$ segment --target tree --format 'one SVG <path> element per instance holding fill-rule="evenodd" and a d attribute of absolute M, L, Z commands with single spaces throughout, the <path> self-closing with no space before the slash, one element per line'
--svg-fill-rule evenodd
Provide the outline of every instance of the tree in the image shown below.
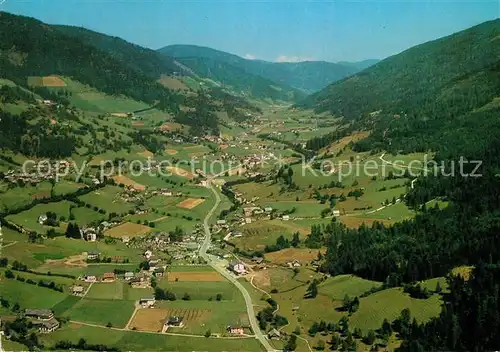
<path fill-rule="evenodd" d="M 318 283 L 316 279 L 313 279 L 306 292 L 306 298 L 314 298 L 316 297 L 318 293 L 318 289 L 317 287 Z"/>
<path fill-rule="evenodd" d="M 0 258 L 0 267 L 7 267 L 8 265 L 8 259 L 4 257 L 2 258 Z"/>
<path fill-rule="evenodd" d="M 183 300 L 187 301 L 191 300 L 191 298 L 189 294 L 187 293 L 185 293 L 182 299 Z"/>
<path fill-rule="evenodd" d="M 285 346 L 284 350 L 287 351 L 295 351 L 295 350 L 297 347 L 297 336 L 298 335 L 292 334 L 288 340 L 286 345 Z"/>
<path fill-rule="evenodd" d="M 216 301 L 221 301 L 223 297 L 221 293 L 217 293 L 219 294 L 216 294 Z"/>
<path fill-rule="evenodd" d="M 9 279 L 13 279 L 15 276 L 11 270 L 6 270 L 5 273 L 5 277 Z"/>
<path fill-rule="evenodd" d="M 299 235 L 300 236 L 298 232 L 295 232 L 293 235 L 293 237 L 291 241 L 291 245 L 295 248 L 299 246 L 300 244 L 300 239 Z"/>
<path fill-rule="evenodd" d="M 210 329 L 206 331 L 204 335 L 207 339 L 208 338 L 211 336 L 211 330 Z"/>
<path fill-rule="evenodd" d="M 314 348 L 315 350 L 322 351 L 325 349 L 325 342 L 323 340 L 319 340 L 315 347 Z"/>

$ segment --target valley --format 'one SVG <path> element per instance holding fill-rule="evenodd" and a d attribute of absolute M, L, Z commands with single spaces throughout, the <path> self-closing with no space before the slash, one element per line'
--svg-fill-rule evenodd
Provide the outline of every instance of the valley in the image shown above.
<path fill-rule="evenodd" d="M 500 207 L 498 121 L 500 20 L 490 21 L 384 59 L 353 63 L 312 61 L 279 63 L 248 59 L 200 46 L 174 45 L 154 50 L 83 28 L 50 24 L 0 11 L 0 285 L 0 352 L 29 350 L 128 351 L 375 351 L 492 350 L 498 345 L 499 211 Z"/>

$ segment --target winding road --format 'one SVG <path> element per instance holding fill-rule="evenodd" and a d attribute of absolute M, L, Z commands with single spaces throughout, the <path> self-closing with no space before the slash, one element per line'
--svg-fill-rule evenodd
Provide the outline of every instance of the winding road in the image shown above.
<path fill-rule="evenodd" d="M 256 337 L 259 341 L 266 351 L 277 351 L 271 345 L 266 337 L 262 332 L 257 321 L 252 301 L 250 295 L 244 286 L 233 276 L 226 270 L 215 264 L 210 255 L 207 254 L 207 250 L 211 242 L 211 234 L 209 222 L 211 217 L 217 209 L 221 201 L 220 196 L 213 186 L 210 179 L 208 179 L 207 187 L 212 191 L 215 197 L 216 201 L 214 205 L 206 215 L 203 225 L 206 236 L 199 250 L 199 256 L 206 260 L 209 265 L 237 287 L 242 294 L 246 303 L 247 313 L 251 327 Z"/>

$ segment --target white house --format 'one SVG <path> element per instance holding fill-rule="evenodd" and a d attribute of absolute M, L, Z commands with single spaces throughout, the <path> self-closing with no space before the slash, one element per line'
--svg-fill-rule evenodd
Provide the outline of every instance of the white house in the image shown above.
<path fill-rule="evenodd" d="M 334 210 L 333 209 L 332 214 L 334 217 L 339 217 L 340 215 L 340 210 Z"/>
<path fill-rule="evenodd" d="M 229 264 L 229 269 L 231 270 L 238 275 L 241 275 L 246 273 L 245 267 L 243 263 L 234 261 L 230 263 Z"/>
<path fill-rule="evenodd" d="M 288 215 L 283 215 L 282 218 L 283 221 L 289 221 L 290 220 L 290 216 Z"/>
<path fill-rule="evenodd" d="M 154 306 L 155 302 L 155 298 L 153 297 L 149 297 L 145 298 L 142 298 L 139 300 L 139 304 L 144 308 L 149 308 Z"/>
<path fill-rule="evenodd" d="M 45 224 L 45 223 L 48 219 L 47 215 L 44 213 L 45 214 L 41 214 L 38 219 L 39 224 L 41 225 Z"/>

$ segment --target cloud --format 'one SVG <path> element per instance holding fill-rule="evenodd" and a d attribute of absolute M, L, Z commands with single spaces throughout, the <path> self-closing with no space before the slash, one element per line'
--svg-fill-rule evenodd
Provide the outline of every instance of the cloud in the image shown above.
<path fill-rule="evenodd" d="M 275 61 L 278 62 L 282 63 L 285 62 L 290 62 L 292 63 L 297 62 L 308 61 L 312 61 L 315 59 L 311 57 L 310 57 L 288 56 L 284 55 L 281 55 L 277 57 Z"/>
<path fill-rule="evenodd" d="M 254 60 L 258 58 L 255 55 L 248 53 L 244 55 L 244 58 L 250 60 Z"/>

